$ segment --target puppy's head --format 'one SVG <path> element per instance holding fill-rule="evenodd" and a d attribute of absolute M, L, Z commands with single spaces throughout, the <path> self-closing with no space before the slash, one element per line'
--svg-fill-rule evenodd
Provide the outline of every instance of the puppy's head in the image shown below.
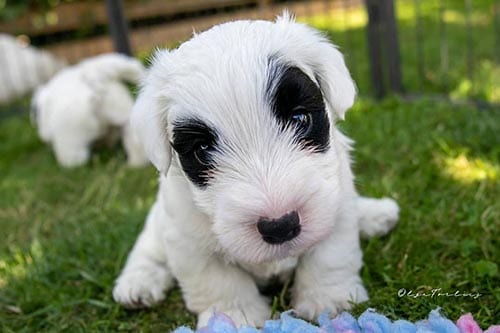
<path fill-rule="evenodd" d="M 171 161 L 180 167 L 187 178 L 197 207 L 211 218 L 215 235 L 228 257 L 247 262 L 261 262 L 299 254 L 327 236 L 333 230 L 343 184 L 352 181 L 341 166 L 347 143 L 334 127 L 335 120 L 343 117 L 355 98 L 355 88 L 341 54 L 318 32 L 283 16 L 274 23 L 261 21 L 238 21 L 217 26 L 194 37 L 176 50 L 157 52 L 133 111 L 132 124 L 137 130 L 154 165 L 163 173 L 167 172 Z"/>

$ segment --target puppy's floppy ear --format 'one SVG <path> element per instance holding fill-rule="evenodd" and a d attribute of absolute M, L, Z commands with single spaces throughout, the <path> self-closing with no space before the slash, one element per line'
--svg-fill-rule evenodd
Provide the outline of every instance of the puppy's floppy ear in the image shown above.
<path fill-rule="evenodd" d="M 166 174 L 169 168 L 171 160 L 171 148 L 169 142 L 167 130 L 167 104 L 165 98 L 160 94 L 162 85 L 167 74 L 164 70 L 165 66 L 164 63 L 169 56 L 169 52 L 165 50 L 156 52 L 152 60 L 152 64 L 143 82 L 137 99 L 133 107 L 130 121 L 132 129 L 142 143 L 148 157 L 153 164 L 161 173 Z"/>
<path fill-rule="evenodd" d="M 338 118 L 343 120 L 348 109 L 351 108 L 354 102 L 357 90 L 355 85 L 347 68 L 343 57 L 336 47 L 327 40 L 321 40 L 318 46 L 319 49 L 316 55 L 317 59 L 313 67 L 314 74 L 319 84 L 329 108 L 335 113 Z"/>
<path fill-rule="evenodd" d="M 294 22 L 294 17 L 285 11 L 282 16 L 278 17 L 276 22 L 278 26 L 287 32 L 288 40 L 288 44 L 293 46 L 287 46 L 287 53 L 292 56 L 290 60 L 301 59 L 303 66 L 312 70 L 312 74 L 319 85 L 328 106 L 334 117 L 338 119 L 343 119 L 347 110 L 353 105 L 356 94 L 356 87 L 346 66 L 344 58 L 340 52 L 323 33 L 306 25 Z"/>

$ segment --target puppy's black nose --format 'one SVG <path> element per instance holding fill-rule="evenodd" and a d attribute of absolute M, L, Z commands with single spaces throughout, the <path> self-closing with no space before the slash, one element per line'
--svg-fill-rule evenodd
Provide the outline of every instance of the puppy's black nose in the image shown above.
<path fill-rule="evenodd" d="M 276 219 L 260 218 L 257 224 L 258 231 L 262 236 L 264 241 L 270 244 L 280 244 L 290 240 L 296 237 L 301 231 L 300 220 L 298 213 L 295 211 L 293 211 L 281 217 Z"/>

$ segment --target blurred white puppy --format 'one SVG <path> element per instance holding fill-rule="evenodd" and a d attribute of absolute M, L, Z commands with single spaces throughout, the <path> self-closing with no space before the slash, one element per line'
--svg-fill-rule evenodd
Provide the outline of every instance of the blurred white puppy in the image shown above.
<path fill-rule="evenodd" d="M 363 263 L 358 234 L 385 234 L 398 220 L 398 205 L 391 199 L 378 200 L 360 197 L 355 190 L 349 156 L 351 141 L 337 129 L 336 123 L 353 104 L 356 89 L 339 51 L 320 33 L 305 25 L 296 23 L 285 15 L 274 23 L 263 21 L 239 21 L 220 25 L 197 35 L 174 51 L 160 51 L 156 54 L 133 111 L 131 120 L 145 146 L 148 156 L 161 173 L 159 194 L 140 235 L 114 288 L 114 299 L 128 307 L 149 306 L 163 299 L 165 292 L 177 279 L 188 309 L 198 314 L 198 326 L 204 326 L 214 310 L 227 313 L 239 324 L 261 325 L 271 313 L 268 301 L 257 288 L 276 276 L 285 278 L 294 273 L 292 305 L 300 316 L 311 319 L 326 310 L 336 313 L 368 298 L 358 273 Z"/>
<path fill-rule="evenodd" d="M 0 103 L 7 103 L 30 92 L 39 85 L 44 83 L 50 79 L 57 71 L 66 66 L 65 62 L 46 51 L 38 49 L 28 44 L 26 40 L 22 36 L 17 37 L 2 33 L 0 35 Z"/>
<path fill-rule="evenodd" d="M 144 72 L 144 68 L 140 62 L 127 56 L 116 54 L 106 54 L 85 60 L 78 64 L 62 70 L 46 84 L 40 87 L 35 91 L 32 102 L 32 114 L 38 127 L 39 135 L 43 141 L 52 145 L 56 157 L 59 164 L 65 167 L 72 167 L 84 164 L 90 157 L 91 145 L 98 140 L 116 137 L 116 132 L 121 135 L 124 148 L 127 154 L 128 162 L 131 166 L 139 166 L 148 163 L 143 147 L 130 129 L 129 118 L 133 103 L 133 99 L 124 82 L 138 83 Z"/>

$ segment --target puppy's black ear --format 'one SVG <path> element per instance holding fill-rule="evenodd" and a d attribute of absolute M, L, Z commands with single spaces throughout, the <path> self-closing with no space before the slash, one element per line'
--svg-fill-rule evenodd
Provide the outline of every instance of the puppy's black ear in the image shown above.
<path fill-rule="evenodd" d="M 343 56 L 324 34 L 304 24 L 296 23 L 291 15 L 286 12 L 281 16 L 277 18 L 276 24 L 277 28 L 282 30 L 283 40 L 287 42 L 282 47 L 283 51 L 281 53 L 285 59 L 289 57 L 289 62 L 294 63 L 307 72 L 319 85 L 330 113 L 333 119 L 344 119 L 345 114 L 349 108 L 353 105 L 356 94 L 356 87 L 346 66 Z"/>
<path fill-rule="evenodd" d="M 130 121 L 133 130 L 142 144 L 148 157 L 153 164 L 161 173 L 166 174 L 169 168 L 171 159 L 171 149 L 168 138 L 167 125 L 167 115 L 168 113 L 167 104 L 160 92 L 166 75 L 163 71 L 165 64 L 168 60 L 169 56 L 169 52 L 165 50 L 161 51 L 157 51 L 153 58 L 152 64 L 142 84 L 142 87 L 132 110 Z"/>

